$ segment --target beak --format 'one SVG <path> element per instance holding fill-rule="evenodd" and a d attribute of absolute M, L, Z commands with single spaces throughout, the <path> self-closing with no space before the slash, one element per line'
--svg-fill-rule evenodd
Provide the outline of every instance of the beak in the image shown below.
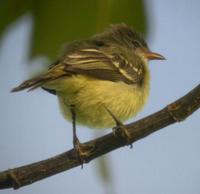
<path fill-rule="evenodd" d="M 167 59 L 163 56 L 157 53 L 151 52 L 152 51 L 147 51 L 145 54 L 145 57 L 146 55 L 147 59 L 152 60 L 165 60 Z"/>

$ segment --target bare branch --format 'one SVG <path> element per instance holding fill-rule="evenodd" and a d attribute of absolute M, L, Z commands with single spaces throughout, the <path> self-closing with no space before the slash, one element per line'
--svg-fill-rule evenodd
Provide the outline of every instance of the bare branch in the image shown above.
<path fill-rule="evenodd" d="M 81 162 L 78 157 L 75 150 L 73 149 L 56 156 L 49 159 L 38 162 L 28 165 L 0 172 L 0 189 L 11 188 L 17 189 L 23 186 L 28 185 L 40 180 L 56 174 L 61 172 L 75 167 L 81 165 Z M 186 95 L 159 111 L 133 123 L 131 123 L 125 126 L 130 134 L 131 141 L 132 143 L 156 131 L 176 122 L 184 120 L 196 110 L 200 107 L 200 85 L 199 85 L 191 91 Z M 118 148 L 126 145 L 126 141 L 113 135 L 112 133 L 106 135 L 88 142 L 84 143 L 84 145 L 94 145 L 95 147 L 94 151 L 87 158 L 86 162 L 92 161 L 91 160 L 109 152 Z"/>

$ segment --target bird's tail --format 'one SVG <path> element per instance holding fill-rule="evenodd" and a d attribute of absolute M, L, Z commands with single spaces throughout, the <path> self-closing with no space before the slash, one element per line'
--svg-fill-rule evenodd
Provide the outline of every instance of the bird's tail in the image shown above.
<path fill-rule="evenodd" d="M 17 92 L 25 89 L 29 89 L 27 90 L 29 91 L 42 86 L 48 81 L 52 79 L 52 76 L 51 75 L 47 73 L 47 74 L 40 75 L 30 79 L 23 82 L 18 86 L 12 89 L 11 92 Z"/>

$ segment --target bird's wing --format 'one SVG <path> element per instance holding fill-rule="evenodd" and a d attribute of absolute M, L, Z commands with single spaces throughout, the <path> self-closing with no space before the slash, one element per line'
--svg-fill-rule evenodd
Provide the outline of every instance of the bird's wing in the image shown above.
<path fill-rule="evenodd" d="M 134 66 L 126 60 L 125 59 L 121 54 L 111 54 L 107 55 L 102 51 L 97 49 L 91 48 L 87 48 L 89 49 L 83 49 L 77 50 L 71 53 L 66 56 L 63 62 L 65 66 L 64 70 L 68 73 L 77 74 L 84 74 L 99 79 L 113 81 L 117 82 L 118 81 L 122 81 L 128 84 L 135 84 L 141 81 L 142 77 L 142 73 L 143 69 L 141 63 L 134 64 Z"/>

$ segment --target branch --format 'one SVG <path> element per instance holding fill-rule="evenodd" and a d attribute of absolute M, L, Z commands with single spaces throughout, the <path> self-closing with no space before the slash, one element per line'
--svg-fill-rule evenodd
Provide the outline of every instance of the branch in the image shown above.
<path fill-rule="evenodd" d="M 199 108 L 200 108 L 200 84 L 187 94 L 181 98 L 174 102 L 170 104 L 161 110 L 144 118 L 133 123 L 131 123 L 125 126 L 130 134 L 131 140 L 130 142 L 134 143 L 136 141 L 143 138 L 152 133 L 167 126 L 176 122 L 184 120 L 186 118 Z M 72 149 L 68 151 L 56 156 L 49 159 L 34 163 L 24 166 L 0 172 L 0 189 L 11 188 L 17 189 L 23 186 L 28 185 L 40 180 L 56 174 L 61 172 L 75 167 L 81 165 L 81 162 L 77 155 L 75 150 Z M 88 142 L 84 143 L 85 146 L 94 145 L 95 147 L 94 151 L 87 157 L 86 163 L 102 155 L 121 147 L 126 145 L 126 141 L 113 135 L 113 132 L 106 135 Z"/>

